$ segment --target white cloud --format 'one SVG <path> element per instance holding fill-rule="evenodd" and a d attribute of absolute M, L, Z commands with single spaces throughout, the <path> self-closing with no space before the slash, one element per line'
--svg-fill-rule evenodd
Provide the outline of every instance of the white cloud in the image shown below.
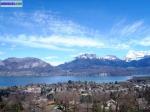
<path fill-rule="evenodd" d="M 112 28 L 111 29 L 110 34 L 114 34 L 127 35 L 134 33 L 138 31 L 143 28 L 144 22 L 145 21 L 139 20 L 134 22 L 129 24 L 130 23 L 124 23 L 126 22 L 123 18 L 123 20 L 118 21 L 118 23 L 114 24 Z"/>
<path fill-rule="evenodd" d="M 39 32 L 40 35 L 60 34 L 71 35 L 76 35 L 81 36 L 88 35 L 92 35 L 92 36 L 97 34 L 98 33 L 97 31 L 90 28 L 88 28 L 70 20 L 59 17 L 57 14 L 53 13 L 50 11 L 34 11 L 36 12 L 24 13 L 22 12 L 12 13 L 11 17 L 8 18 L 8 21 L 9 25 L 13 24 L 14 26 L 14 23 L 16 27 L 20 28 L 24 31 L 28 30 L 33 33 L 36 34 Z"/>
<path fill-rule="evenodd" d="M 76 22 L 60 17 L 55 13 L 48 11 L 36 11 L 34 12 L 26 13 L 20 12 L 14 13 L 10 13 L 12 14 L 11 18 L 9 15 L 7 23 L 2 26 L 9 30 L 10 26 L 11 26 L 15 25 L 19 32 L 21 29 L 21 34 L 20 32 L 13 35 L 13 32 L 10 37 L 9 35 L 9 31 L 7 37 L 5 36 L 1 36 L 1 38 L 0 42 L 9 42 L 9 43 L 22 45 L 35 48 L 41 48 L 57 50 L 66 51 L 72 51 L 78 47 L 87 48 L 85 47 L 92 48 L 100 48 L 123 49 L 130 49 L 131 46 L 138 43 L 139 42 L 134 42 L 133 41 L 131 45 L 131 40 L 132 42 L 134 37 L 135 41 L 139 41 L 135 39 L 140 32 L 144 25 L 144 21 L 140 20 L 134 22 L 130 24 L 125 24 L 125 20 L 119 22 L 109 31 L 105 34 L 102 35 L 98 30 L 90 28 L 83 26 Z M 139 44 L 143 46 L 149 46 L 149 41 L 148 39 L 146 40 L 142 40 Z M 4 21 L 4 16 L 1 20 L 0 21 Z M 10 31 L 13 31 L 12 27 Z M 6 25 L 9 24 L 9 26 Z M 134 35 L 131 34 L 136 34 Z"/>
<path fill-rule="evenodd" d="M 132 24 L 127 25 L 123 27 L 120 31 L 120 32 L 122 35 L 126 35 L 134 33 L 139 30 L 142 26 L 143 25 L 143 21 L 137 21 Z"/>
<path fill-rule="evenodd" d="M 115 49 L 121 49 L 119 50 L 128 49 L 130 48 L 130 43 L 115 43 L 117 44 L 113 44 L 111 47 Z"/>
<path fill-rule="evenodd" d="M 143 40 L 138 41 L 136 42 L 143 46 L 150 46 L 150 37 L 146 37 L 146 38 L 141 39 Z"/>
<path fill-rule="evenodd" d="M 102 41 L 101 43 L 101 41 L 97 39 L 93 39 L 84 37 L 79 37 L 81 38 L 70 36 L 71 37 L 58 35 L 53 35 L 46 37 L 30 36 L 27 37 L 26 35 L 20 35 L 17 37 L 9 37 L 9 36 L 4 39 L 1 39 L 1 41 L 6 42 L 18 44 L 31 47 L 38 48 L 44 48 L 58 50 L 73 50 L 73 47 L 93 47 L 102 48 L 104 45 Z"/>
<path fill-rule="evenodd" d="M 88 28 L 70 20 L 67 20 L 63 18 L 59 17 L 54 13 L 47 11 L 35 11 L 37 12 L 26 13 L 20 12 L 16 13 L 12 13 L 12 16 L 8 18 L 8 22 L 10 27 L 12 25 L 10 24 L 15 24 L 16 28 L 20 28 L 24 33 L 22 36 L 20 33 L 18 34 L 13 35 L 13 34 L 6 36 L 0 38 L 2 38 L 0 41 L 3 42 L 9 42 L 9 43 L 22 45 L 37 48 L 43 48 L 56 50 L 69 51 L 74 50 L 73 46 L 74 47 L 85 47 L 100 48 L 104 47 L 104 42 L 99 38 L 101 38 L 99 33 L 95 30 Z"/>
<path fill-rule="evenodd" d="M 17 44 L 29 47 L 36 48 L 42 48 L 55 50 L 66 51 L 70 51 L 74 49 L 71 49 L 58 47 L 53 44 L 45 43 L 38 40 L 38 37 L 33 37 L 35 36 L 29 37 L 24 36 L 26 35 L 20 35 L 17 37 L 6 37 L 5 39 L 1 39 L 0 41 L 1 41 L 13 44 Z M 36 41 L 37 40 L 39 41 Z"/>
<path fill-rule="evenodd" d="M 102 47 L 103 45 L 103 44 L 100 40 L 94 39 L 83 37 L 67 36 L 55 35 L 53 35 L 49 37 L 43 37 L 45 38 L 41 37 L 40 39 L 40 37 L 36 39 L 34 37 L 33 41 L 46 44 L 52 44 L 60 46 L 71 47 L 75 47 L 73 46 L 80 47 Z"/>
<path fill-rule="evenodd" d="M 120 21 L 112 27 L 111 31 L 109 32 L 111 33 L 107 35 L 110 37 L 110 41 L 108 42 L 112 45 L 111 47 L 115 49 L 131 49 L 135 47 L 135 46 L 139 46 L 140 44 L 140 47 L 147 46 L 149 46 L 150 44 L 149 38 L 141 38 L 146 36 L 145 35 L 149 34 L 149 27 L 147 26 L 145 26 L 144 21 L 140 20 L 138 20 L 134 22 L 129 24 L 130 23 L 126 24 L 125 22 L 127 21 L 123 20 Z"/>

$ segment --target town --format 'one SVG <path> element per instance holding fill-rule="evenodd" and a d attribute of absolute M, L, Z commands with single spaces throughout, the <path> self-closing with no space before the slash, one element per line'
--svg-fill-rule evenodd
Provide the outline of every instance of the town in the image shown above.
<path fill-rule="evenodd" d="M 148 80 L 141 78 L 141 80 L 135 78 L 134 80 L 130 80 L 123 82 L 113 82 L 107 83 L 83 82 L 79 82 L 81 81 L 75 82 L 70 80 L 66 83 L 48 84 L 31 84 L 24 86 L 2 87 L 0 89 L 0 112 L 150 112 L 150 80 Z"/>

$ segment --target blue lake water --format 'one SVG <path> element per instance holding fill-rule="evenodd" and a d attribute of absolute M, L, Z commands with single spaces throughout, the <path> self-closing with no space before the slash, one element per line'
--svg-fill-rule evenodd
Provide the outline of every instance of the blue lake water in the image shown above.
<path fill-rule="evenodd" d="M 23 85 L 34 83 L 44 83 L 49 84 L 61 82 L 67 82 L 68 80 L 77 81 L 93 81 L 98 83 L 107 82 L 124 81 L 129 79 L 133 77 L 129 76 L 51 76 L 43 77 L 45 76 L 39 77 L 29 77 L 25 76 L 27 77 L 0 77 L 0 86 L 11 86 L 18 85 L 16 86 Z"/>

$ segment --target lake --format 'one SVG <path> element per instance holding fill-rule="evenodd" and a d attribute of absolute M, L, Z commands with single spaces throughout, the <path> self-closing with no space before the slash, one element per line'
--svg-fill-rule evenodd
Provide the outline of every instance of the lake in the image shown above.
<path fill-rule="evenodd" d="M 4 77 L 0 77 L 0 86 L 13 86 L 17 85 L 16 86 L 29 84 L 34 83 L 44 83 L 49 84 L 61 82 L 68 82 L 68 80 L 77 81 L 93 81 L 98 83 L 109 82 L 121 81 L 125 81 L 132 78 L 131 76 L 49 76 L 43 77 L 45 76 L 39 77 L 29 77 L 25 76 L 21 77 L 17 77 L 11 76 L 13 77 L 8 77 L 2 76 Z"/>

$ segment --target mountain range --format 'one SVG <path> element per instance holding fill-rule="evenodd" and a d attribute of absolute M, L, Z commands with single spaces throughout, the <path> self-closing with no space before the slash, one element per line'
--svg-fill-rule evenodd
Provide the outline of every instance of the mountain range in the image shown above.
<path fill-rule="evenodd" d="M 40 76 L 59 75 L 114 75 L 112 76 L 119 75 L 135 75 L 150 74 L 150 55 L 146 55 L 142 57 L 133 59 L 126 57 L 125 60 L 120 59 L 117 57 L 112 55 L 108 55 L 103 57 L 97 57 L 96 54 L 82 54 L 82 55 L 75 57 L 75 59 L 71 61 L 57 66 L 53 66 L 48 63 L 37 58 L 28 57 L 24 58 L 18 58 L 14 57 L 8 58 L 4 60 L 0 60 L 0 76 Z"/>

